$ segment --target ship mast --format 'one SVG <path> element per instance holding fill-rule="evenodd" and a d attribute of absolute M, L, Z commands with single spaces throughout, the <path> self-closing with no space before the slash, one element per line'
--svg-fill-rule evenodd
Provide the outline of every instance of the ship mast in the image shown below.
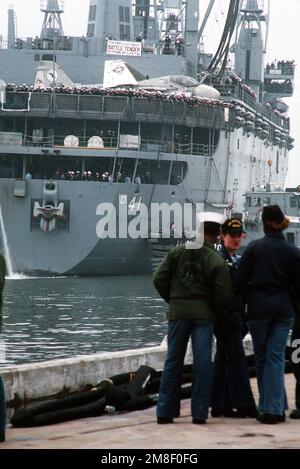
<path fill-rule="evenodd" d="M 10 5 L 8 11 L 8 49 L 14 49 L 15 47 L 16 39 L 17 35 L 16 26 L 16 17 L 14 9 L 12 5 Z"/>
<path fill-rule="evenodd" d="M 62 25 L 61 14 L 64 13 L 64 5 L 63 1 L 53 0 L 41 0 L 41 4 L 40 9 L 44 14 L 44 20 L 41 32 L 41 39 L 53 39 L 56 37 L 63 37 L 64 33 Z"/>
<path fill-rule="evenodd" d="M 185 33 L 185 44 L 186 42 L 185 54 L 187 65 L 186 64 L 187 70 L 186 68 L 187 75 L 197 78 L 198 47 L 198 33 L 199 11 L 199 0 L 187 0 L 186 3 Z"/>
<path fill-rule="evenodd" d="M 264 81 L 264 58 L 268 29 L 268 16 L 264 12 L 264 0 L 243 0 L 240 12 L 239 28 L 237 33 L 238 39 L 235 48 L 235 71 L 256 93 L 258 97 L 260 94 L 260 90 Z"/>

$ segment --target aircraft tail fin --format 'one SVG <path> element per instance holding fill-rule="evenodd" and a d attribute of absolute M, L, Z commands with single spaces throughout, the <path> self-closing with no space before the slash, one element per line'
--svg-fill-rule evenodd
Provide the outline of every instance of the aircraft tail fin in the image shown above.
<path fill-rule="evenodd" d="M 61 66 L 56 63 L 55 62 L 55 66 L 52 61 L 42 61 L 38 67 L 34 85 L 34 89 L 41 88 L 39 89 L 44 89 L 49 87 L 53 87 L 53 83 L 56 86 L 63 86 L 70 87 L 75 85 L 68 76 L 61 67 Z"/>
<path fill-rule="evenodd" d="M 125 62 L 121 60 L 109 60 L 105 62 L 104 75 L 103 84 L 104 88 L 110 88 L 125 85 L 136 85 L 140 81 L 145 80 L 145 76 L 143 75 Z"/>

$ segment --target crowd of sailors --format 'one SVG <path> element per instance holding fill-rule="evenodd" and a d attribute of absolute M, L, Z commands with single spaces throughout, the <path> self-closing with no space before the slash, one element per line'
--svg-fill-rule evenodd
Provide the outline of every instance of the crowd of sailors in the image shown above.
<path fill-rule="evenodd" d="M 275 61 L 266 65 L 266 71 L 269 75 L 272 71 L 276 70 L 280 71 L 282 75 L 294 75 L 295 65 L 295 60 L 281 60 L 277 62 L 276 59 Z"/>
<path fill-rule="evenodd" d="M 100 182 L 119 183 L 121 182 L 129 184 L 133 183 L 138 184 L 153 184 L 153 179 L 150 171 L 145 171 L 145 173 L 138 174 L 134 177 L 124 174 L 118 171 L 114 174 L 109 171 L 90 171 L 92 170 L 84 171 L 75 171 L 71 170 L 69 171 L 59 170 L 50 175 L 50 180 L 74 181 L 95 182 Z M 30 169 L 28 169 L 24 178 L 29 181 L 33 179 L 40 179 L 40 175 L 36 174 Z M 49 180 L 49 174 L 45 174 L 42 179 Z M 176 183 L 179 184 L 181 180 L 179 177 Z"/>
<path fill-rule="evenodd" d="M 157 90 L 148 90 L 140 88 L 127 87 L 121 88 L 111 88 L 89 87 L 84 86 L 80 87 L 72 86 L 56 86 L 55 91 L 56 94 L 105 96 L 110 96 L 134 98 L 144 98 L 160 100 L 167 100 L 175 102 L 184 102 L 192 107 L 196 107 L 200 104 L 204 104 L 214 106 L 230 106 L 230 104 L 218 99 L 214 99 L 203 97 L 194 96 L 189 92 L 185 90 L 180 90 L 169 92 L 164 92 Z M 33 86 L 8 84 L 6 87 L 7 92 L 44 93 L 49 94 L 53 93 L 53 89 L 51 87 L 41 88 L 34 88 Z"/>
<path fill-rule="evenodd" d="M 235 87 L 237 86 L 239 90 L 245 92 L 255 99 L 257 98 L 255 91 L 250 87 L 237 75 L 234 72 L 230 71 L 227 75 L 225 79 L 220 79 L 217 75 L 213 75 L 207 78 L 206 83 L 216 87 L 222 94 L 226 90 L 228 95 L 235 95 L 236 91 Z M 236 96 L 239 97 L 241 96 Z"/>
<path fill-rule="evenodd" d="M 89 171 L 67 171 L 65 172 L 61 170 L 55 173 L 52 180 L 61 180 L 78 181 L 101 182 L 121 182 L 130 183 L 132 182 L 132 178 L 128 176 L 124 176 L 121 172 L 118 172 L 114 175 L 107 171 L 103 172 L 96 172 L 88 170 Z M 136 175 L 134 183 L 141 183 L 141 177 Z"/>
<path fill-rule="evenodd" d="M 269 80 L 265 80 L 265 90 L 269 92 L 277 93 L 281 94 L 282 93 L 293 93 L 294 88 L 292 80 L 288 79 L 283 81 Z"/>

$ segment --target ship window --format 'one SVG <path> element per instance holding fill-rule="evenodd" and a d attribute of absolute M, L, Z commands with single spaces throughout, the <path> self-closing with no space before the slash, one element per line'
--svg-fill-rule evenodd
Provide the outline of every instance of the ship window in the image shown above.
<path fill-rule="evenodd" d="M 10 162 L 6 161 L 2 161 L 2 157 L 0 157 L 0 178 L 10 178 L 11 176 L 11 167 Z"/>
<path fill-rule="evenodd" d="M 125 21 L 126 23 L 130 23 L 130 11 L 129 7 L 125 7 Z"/>
<path fill-rule="evenodd" d="M 252 207 L 252 198 L 250 197 L 246 197 L 246 207 Z"/>
<path fill-rule="evenodd" d="M 130 38 L 130 27 L 129 25 L 125 25 L 125 40 L 128 40 L 129 42 Z"/>
<path fill-rule="evenodd" d="M 38 62 L 40 61 L 40 54 L 36 54 L 34 55 L 34 59 L 37 63 Z"/>
<path fill-rule="evenodd" d="M 177 185 L 181 183 L 184 179 L 187 171 L 187 163 L 185 162 L 180 162 L 177 161 L 173 162 L 171 174 L 170 183 L 172 185 Z"/>
<path fill-rule="evenodd" d="M 135 15 L 138 16 L 143 16 L 144 8 L 144 0 L 136 0 L 136 4 Z"/>
<path fill-rule="evenodd" d="M 119 6 L 119 20 L 120 22 L 124 22 L 124 8 L 123 6 Z"/>
<path fill-rule="evenodd" d="M 125 29 L 124 24 L 120 24 L 120 40 L 124 40 L 125 38 Z"/>
<path fill-rule="evenodd" d="M 29 105 L 29 93 L 20 93 L 8 92 L 10 93 L 6 93 L 6 101 L 3 105 L 3 109 L 10 110 L 27 110 Z"/>
<path fill-rule="evenodd" d="M 175 162 L 159 160 L 150 160 L 140 159 L 137 170 L 137 175 L 140 177 L 143 184 L 158 184 L 165 185 L 169 184 L 173 185 L 177 185 L 181 183 L 185 177 L 187 170 L 187 162 Z"/>
<path fill-rule="evenodd" d="M 297 197 L 291 197 L 290 200 L 290 207 L 293 208 L 297 208 L 298 204 L 297 201 Z"/>
<path fill-rule="evenodd" d="M 130 158 L 118 158 L 115 165 L 114 180 L 119 182 L 126 183 L 132 183 L 132 179 L 134 175 L 134 172 L 136 164 L 136 159 Z"/>
<path fill-rule="evenodd" d="M 53 63 L 54 58 L 53 54 L 43 54 L 42 57 L 42 61 L 52 61 Z M 56 61 L 56 56 L 55 58 L 55 63 Z"/>
<path fill-rule="evenodd" d="M 240 145 L 240 139 L 238 139 L 237 142 L 237 148 L 239 151 Z"/>
<path fill-rule="evenodd" d="M 169 180 L 170 171 L 170 167 L 171 161 L 154 160 L 150 160 L 140 159 L 138 164 L 137 171 L 136 175 L 141 179 L 142 183 L 149 184 L 161 184 L 163 185 L 168 184 Z"/>
<path fill-rule="evenodd" d="M 96 19 L 96 17 L 97 5 L 92 5 L 90 6 L 89 15 L 89 21 L 95 21 Z"/>
<path fill-rule="evenodd" d="M 288 243 L 292 245 L 295 245 L 295 233 L 290 233 L 292 232 L 286 234 L 287 240 Z"/>
<path fill-rule="evenodd" d="M 95 25 L 96 24 L 92 23 L 88 25 L 88 30 L 87 34 L 89 37 L 93 37 L 94 35 L 95 29 Z"/>
<path fill-rule="evenodd" d="M 120 40 L 130 40 L 130 9 L 127 7 L 119 6 L 119 13 L 120 33 Z"/>
<path fill-rule="evenodd" d="M 256 207 L 261 207 L 261 198 L 259 197 L 254 197 L 253 202 L 253 206 Z"/>
<path fill-rule="evenodd" d="M 279 151 L 277 151 L 276 160 L 276 172 L 278 175 L 279 171 Z"/>

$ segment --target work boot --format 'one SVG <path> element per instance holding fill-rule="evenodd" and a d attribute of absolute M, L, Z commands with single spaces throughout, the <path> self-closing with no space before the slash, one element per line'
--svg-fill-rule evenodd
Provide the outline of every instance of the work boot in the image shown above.
<path fill-rule="evenodd" d="M 300 419 L 300 408 L 297 408 L 295 409 L 291 412 L 290 417 L 292 419 Z"/>
<path fill-rule="evenodd" d="M 157 420 L 157 424 L 170 424 L 174 423 L 173 418 L 165 417 L 159 417 L 158 415 Z"/>
<path fill-rule="evenodd" d="M 195 424 L 202 425 L 207 423 L 205 419 L 199 419 L 193 418 L 192 423 Z"/>
<path fill-rule="evenodd" d="M 264 424 L 275 424 L 285 422 L 286 419 L 285 414 L 279 415 L 264 413 L 261 417 L 259 421 Z"/>

